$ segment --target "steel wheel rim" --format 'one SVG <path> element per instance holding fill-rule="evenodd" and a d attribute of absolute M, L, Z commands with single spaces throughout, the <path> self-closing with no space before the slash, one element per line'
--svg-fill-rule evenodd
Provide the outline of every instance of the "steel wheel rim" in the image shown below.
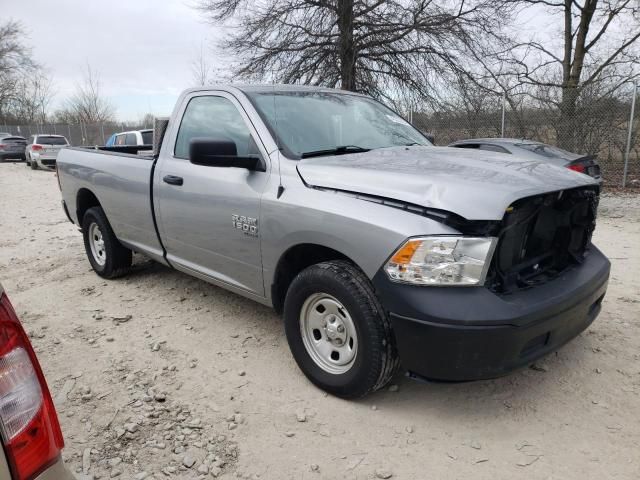
<path fill-rule="evenodd" d="M 88 231 L 90 248 L 94 259 L 100 266 L 104 266 L 106 262 L 106 255 L 104 239 L 101 231 L 99 227 L 96 223 L 92 223 L 89 228 L 89 233 Z"/>
<path fill-rule="evenodd" d="M 342 374 L 351 369 L 357 354 L 358 340 L 355 325 L 347 309 L 334 297 L 325 293 L 317 293 L 308 297 L 301 308 L 300 319 L 300 327 L 301 335 L 305 349 L 316 365 L 326 372 L 333 374 Z"/>

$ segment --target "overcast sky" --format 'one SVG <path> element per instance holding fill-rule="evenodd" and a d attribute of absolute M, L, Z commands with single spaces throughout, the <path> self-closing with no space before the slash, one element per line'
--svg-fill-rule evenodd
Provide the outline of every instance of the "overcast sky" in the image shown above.
<path fill-rule="evenodd" d="M 203 46 L 209 63 L 223 72 L 228 71 L 227 64 L 214 50 L 215 41 L 225 33 L 222 28 L 205 23 L 200 13 L 191 7 L 197 0 L 111 0 L 107 1 L 83 0 L 3 0 L 2 17 L 21 21 L 26 28 L 35 59 L 47 67 L 53 79 L 55 90 L 54 108 L 62 103 L 73 91 L 76 84 L 81 81 L 87 63 L 99 74 L 103 92 L 116 108 L 118 120 L 139 120 L 145 114 L 170 115 L 174 102 L 182 89 L 195 85 L 192 64 Z M 521 32 L 527 29 L 545 29 L 543 10 L 529 10 L 516 26 Z"/>
<path fill-rule="evenodd" d="M 7 0 L 2 2 L 2 17 L 21 21 L 27 30 L 35 59 L 48 67 L 53 78 L 56 94 L 55 101 L 57 105 L 72 92 L 88 62 L 100 75 L 103 92 L 115 105 L 119 120 L 136 120 L 148 112 L 158 115 L 170 114 L 175 100 L 182 89 L 193 85 L 191 64 L 197 56 L 203 41 L 211 61 L 219 64 L 209 48 L 219 33 L 210 25 L 203 22 L 200 14 L 189 6 L 195 0 L 112 0 L 98 2 L 94 0 Z"/>

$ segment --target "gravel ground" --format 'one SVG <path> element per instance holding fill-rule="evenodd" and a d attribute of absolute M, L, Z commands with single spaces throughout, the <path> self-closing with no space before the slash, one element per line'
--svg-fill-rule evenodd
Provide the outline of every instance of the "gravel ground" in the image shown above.
<path fill-rule="evenodd" d="M 312 386 L 297 368 L 289 352 L 280 318 L 268 308 L 137 256 L 135 272 L 120 280 L 104 281 L 92 272 L 85 256 L 80 233 L 63 215 L 55 176 L 50 172 L 29 170 L 22 164 L 0 164 L 0 278 L 31 336 L 57 404 L 66 441 L 65 462 L 82 478 L 260 478 L 264 479 L 369 478 L 415 479 L 419 478 L 640 479 L 640 328 L 640 288 L 635 281 L 640 273 L 640 196 L 603 196 L 595 242 L 612 259 L 613 271 L 601 316 L 585 333 L 535 366 L 497 380 L 456 384 L 411 382 L 399 374 L 391 388 L 354 403 L 333 398 Z"/>

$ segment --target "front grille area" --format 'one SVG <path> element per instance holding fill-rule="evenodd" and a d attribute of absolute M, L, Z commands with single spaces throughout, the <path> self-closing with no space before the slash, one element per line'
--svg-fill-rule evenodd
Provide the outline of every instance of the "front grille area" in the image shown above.
<path fill-rule="evenodd" d="M 550 280 L 569 268 L 582 262 L 588 250 L 594 230 L 599 196 L 597 186 L 561 191 L 518 200 L 507 209 L 498 237 L 498 243 L 486 282 L 490 289 L 497 293 L 507 294 L 514 291 L 531 287 Z"/>

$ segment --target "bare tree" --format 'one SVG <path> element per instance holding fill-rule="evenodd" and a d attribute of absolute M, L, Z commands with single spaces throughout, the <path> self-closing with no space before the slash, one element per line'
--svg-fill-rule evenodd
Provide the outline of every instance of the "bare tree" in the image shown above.
<path fill-rule="evenodd" d="M 509 18 L 509 8 L 503 8 L 497 16 L 502 3 L 488 0 L 271 0 L 256 2 L 245 0 L 200 0 L 199 8 L 211 22 L 217 25 L 226 20 L 233 19 L 234 32 L 222 43 L 239 61 L 234 74 L 242 78 L 329 86 L 364 92 L 394 101 L 406 94 L 428 99 L 444 82 L 445 73 L 464 69 L 464 58 L 470 49 L 483 49 L 483 43 L 503 41 L 499 34 L 501 24 Z"/>
<path fill-rule="evenodd" d="M 639 77 L 640 53 L 638 47 L 640 36 L 640 11 L 636 0 L 513 0 L 526 6 L 534 5 L 547 10 L 557 19 L 562 22 L 559 29 L 561 36 L 555 43 L 547 38 L 542 41 L 534 39 L 520 44 L 516 48 L 513 63 L 517 76 L 522 84 L 532 87 L 531 94 L 538 101 L 552 105 L 558 110 L 558 143 L 568 149 L 574 149 L 581 135 L 580 130 L 582 116 L 580 96 L 587 88 L 590 93 L 597 91 L 604 97 L 609 97 L 624 85 Z"/>
<path fill-rule="evenodd" d="M 499 136 L 501 133 L 501 125 L 499 113 L 501 106 L 501 98 L 497 95 L 487 93 L 488 87 L 467 80 L 466 76 L 460 76 L 451 84 L 455 94 L 449 108 L 461 117 L 458 123 L 464 127 L 465 131 L 461 138 L 468 137 L 489 136 Z"/>
<path fill-rule="evenodd" d="M 145 114 L 144 114 L 139 122 L 139 126 L 146 128 L 153 128 L 154 125 L 155 115 L 151 113 L 147 113 Z"/>
<path fill-rule="evenodd" d="M 10 20 L 0 25 L 0 117 L 6 120 L 7 116 L 15 118 L 16 102 L 16 92 L 19 88 L 23 78 L 35 71 L 37 66 L 31 57 L 31 52 L 25 43 L 26 35 L 22 25 L 18 22 Z"/>
<path fill-rule="evenodd" d="M 58 119 L 67 122 L 72 123 L 95 124 L 113 121 L 115 116 L 115 110 L 113 106 L 103 95 L 101 91 L 101 84 L 99 76 L 88 64 L 82 82 L 76 86 L 76 92 L 66 101 L 63 109 L 57 113 Z"/>
<path fill-rule="evenodd" d="M 195 85 L 199 86 L 203 86 L 207 85 L 211 83 L 211 77 L 212 69 L 205 55 L 204 46 L 201 42 L 201 45 L 197 55 L 192 62 L 191 67 L 192 73 L 192 77 Z"/>
<path fill-rule="evenodd" d="M 45 70 L 41 68 L 32 69 L 14 85 L 13 96 L 13 114 L 16 119 L 22 122 L 42 124 L 46 122 L 48 118 L 49 109 L 54 96 L 52 82 L 51 78 Z"/>

